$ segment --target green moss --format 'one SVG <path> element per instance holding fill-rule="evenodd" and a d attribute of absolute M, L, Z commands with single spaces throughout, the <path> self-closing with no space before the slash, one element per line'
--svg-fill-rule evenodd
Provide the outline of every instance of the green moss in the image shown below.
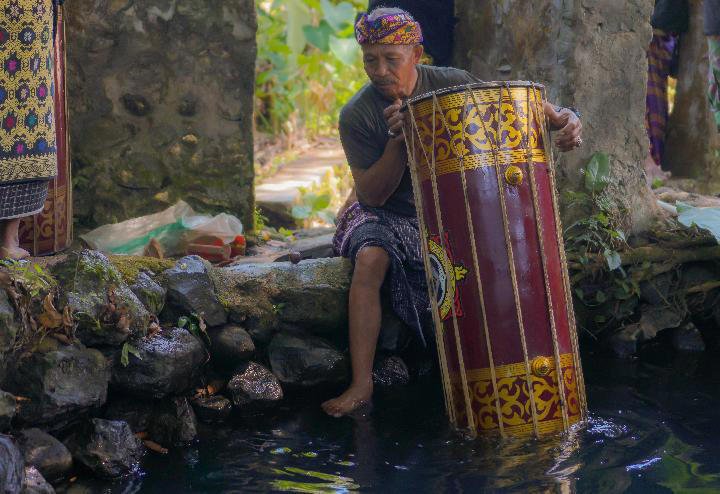
<path fill-rule="evenodd" d="M 132 285 L 141 271 L 151 271 L 157 275 L 168 269 L 172 268 L 175 264 L 175 261 L 171 259 L 159 259 L 150 257 L 134 256 L 123 256 L 115 255 L 109 257 L 111 263 L 117 268 L 125 282 Z"/>

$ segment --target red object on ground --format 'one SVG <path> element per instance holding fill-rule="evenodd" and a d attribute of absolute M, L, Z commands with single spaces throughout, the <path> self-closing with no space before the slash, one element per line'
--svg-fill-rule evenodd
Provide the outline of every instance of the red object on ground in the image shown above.
<path fill-rule="evenodd" d="M 186 249 L 186 255 L 197 255 L 211 262 L 221 262 L 228 261 L 231 256 L 231 249 L 229 245 L 214 245 L 195 243 L 189 243 Z"/>
<path fill-rule="evenodd" d="M 230 245 L 231 247 L 231 257 L 244 256 L 246 253 L 246 238 L 242 235 L 237 235 L 233 241 Z"/>

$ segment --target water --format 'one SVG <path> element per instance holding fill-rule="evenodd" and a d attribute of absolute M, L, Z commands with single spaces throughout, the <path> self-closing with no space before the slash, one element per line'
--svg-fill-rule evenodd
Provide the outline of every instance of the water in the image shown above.
<path fill-rule="evenodd" d="M 584 360 L 591 417 L 588 426 L 560 440 L 491 442 L 465 440 L 447 427 L 438 383 L 429 379 L 400 390 L 378 393 L 373 411 L 364 418 L 330 419 L 319 410 L 319 396 L 298 398 L 271 414 L 250 419 L 237 417 L 223 426 L 202 426 L 198 445 L 162 456 L 148 454 L 137 477 L 109 484 L 81 479 L 66 492 L 149 493 L 227 493 L 276 491 L 297 492 L 464 492 L 695 493 L 720 492 L 720 387 L 720 360 L 710 351 L 695 358 L 660 349 L 636 361 L 621 361 L 593 355 L 584 355 Z"/>

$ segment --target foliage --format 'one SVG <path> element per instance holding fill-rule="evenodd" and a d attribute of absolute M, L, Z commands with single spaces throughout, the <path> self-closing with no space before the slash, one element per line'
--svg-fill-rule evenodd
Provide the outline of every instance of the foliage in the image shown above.
<path fill-rule="evenodd" d="M 35 297 L 45 290 L 49 290 L 57 284 L 54 278 L 39 265 L 35 263 L 24 261 L 20 261 L 8 259 L 0 260 L 0 266 L 6 267 L 13 278 L 21 281 L 31 297 Z"/>
<path fill-rule="evenodd" d="M 259 232 L 263 231 L 266 227 L 268 219 L 262 214 L 262 210 L 256 206 L 254 210 L 254 231 Z"/>
<path fill-rule="evenodd" d="M 336 219 L 334 214 L 343 204 L 353 186 L 352 176 L 348 165 L 338 165 L 329 170 L 320 182 L 307 188 L 300 187 L 300 203 L 292 208 L 292 215 L 300 227 L 306 228 L 318 224 L 333 225 Z"/>
<path fill-rule="evenodd" d="M 195 336 L 201 339 L 205 339 L 209 345 L 210 341 L 207 331 L 207 327 L 202 317 L 195 313 L 194 313 L 189 316 L 183 316 L 179 318 L 177 324 L 178 328 L 185 329 Z"/>
<path fill-rule="evenodd" d="M 142 360 L 141 354 L 138 349 L 129 343 L 125 342 L 122 347 L 121 352 L 121 358 L 120 360 L 123 367 L 127 367 L 129 364 L 129 354 L 133 355 L 140 360 Z"/>
<path fill-rule="evenodd" d="M 256 70 L 256 123 L 259 130 L 276 135 L 282 133 L 291 134 L 302 126 L 313 135 L 330 133 L 334 128 L 340 108 L 366 81 L 360 61 L 360 50 L 354 39 L 353 24 L 356 11 L 367 7 L 362 0 L 341 1 L 337 0 L 268 0 L 257 2 L 258 26 L 258 60 Z"/>

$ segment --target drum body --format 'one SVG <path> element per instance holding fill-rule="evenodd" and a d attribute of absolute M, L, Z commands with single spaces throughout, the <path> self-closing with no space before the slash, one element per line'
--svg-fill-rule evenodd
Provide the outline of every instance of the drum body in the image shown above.
<path fill-rule="evenodd" d="M 409 122 L 405 132 L 421 231 L 425 239 L 424 254 L 448 414 L 453 424 L 474 434 L 498 433 L 504 436 L 545 435 L 566 430 L 586 416 L 586 401 L 562 238 L 548 136 L 543 109 L 544 87 L 524 82 L 474 84 L 423 95 L 408 102 Z"/>
<path fill-rule="evenodd" d="M 50 255 L 61 251 L 71 246 L 73 221 L 72 204 L 72 187 L 69 148 L 69 130 L 67 124 L 67 112 L 65 78 L 65 31 L 62 5 L 57 5 L 57 25 L 55 33 L 54 58 L 54 67 L 55 81 L 54 88 L 56 141 L 58 165 L 58 174 L 49 184 L 48 196 L 44 208 L 41 213 L 23 219 L 20 226 L 20 245 L 34 256 Z"/>

